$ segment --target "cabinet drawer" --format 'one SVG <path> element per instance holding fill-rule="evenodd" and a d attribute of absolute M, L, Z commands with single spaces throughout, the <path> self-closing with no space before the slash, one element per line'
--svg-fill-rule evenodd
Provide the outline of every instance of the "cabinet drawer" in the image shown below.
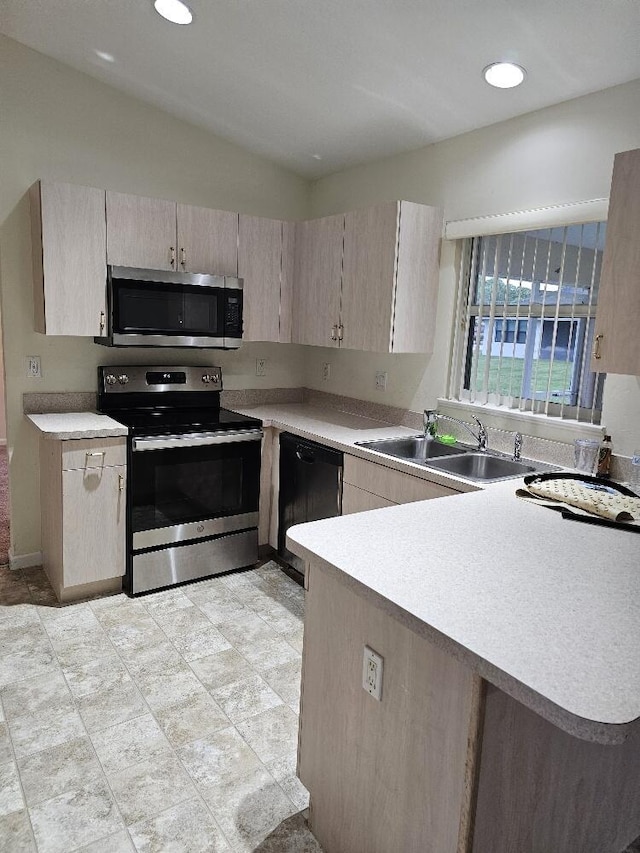
<path fill-rule="evenodd" d="M 342 515 L 344 515 L 397 505 L 391 501 L 376 494 L 371 493 L 353 485 L 345 482 L 343 485 L 342 510 Z"/>
<path fill-rule="evenodd" d="M 126 464 L 126 438 L 122 437 L 114 438 L 88 439 L 77 439 L 62 441 L 62 469 L 66 470 L 109 467 Z"/>
<path fill-rule="evenodd" d="M 456 490 L 374 463 L 369 462 L 357 457 L 344 455 L 344 482 L 384 498 L 393 503 L 399 504 L 457 494 Z"/>

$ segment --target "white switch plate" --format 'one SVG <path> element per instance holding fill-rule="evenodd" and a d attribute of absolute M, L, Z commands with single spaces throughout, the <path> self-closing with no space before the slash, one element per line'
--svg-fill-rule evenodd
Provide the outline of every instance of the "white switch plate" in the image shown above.
<path fill-rule="evenodd" d="M 383 658 L 371 648 L 365 645 L 363 659 L 363 674 L 362 678 L 363 684 L 363 689 L 378 701 L 381 701 L 382 695 L 383 665 Z"/>
<path fill-rule="evenodd" d="M 267 360 L 263 358 L 257 358 L 256 361 L 256 376 L 266 376 L 266 370 Z"/>
<path fill-rule="evenodd" d="M 323 363 L 322 377 L 324 381 L 329 381 L 331 374 L 331 364 L 327 362 Z"/>
<path fill-rule="evenodd" d="M 377 372 L 375 378 L 376 389 L 378 390 L 385 391 L 387 386 L 387 372 Z"/>
<path fill-rule="evenodd" d="M 41 356 L 27 356 L 25 360 L 27 378 L 42 378 L 41 361 Z"/>

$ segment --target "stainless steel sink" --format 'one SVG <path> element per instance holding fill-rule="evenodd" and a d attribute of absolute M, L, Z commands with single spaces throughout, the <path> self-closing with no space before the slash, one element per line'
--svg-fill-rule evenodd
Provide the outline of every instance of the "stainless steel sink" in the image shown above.
<path fill-rule="evenodd" d="M 469 449 L 458 444 L 452 445 L 446 445 L 436 440 L 419 435 L 413 436 L 358 442 L 357 445 L 385 454 L 417 463 L 423 463 L 434 458 L 465 454 Z"/>
<path fill-rule="evenodd" d="M 529 474 L 542 469 L 548 470 L 552 468 L 541 463 L 517 461 L 495 455 L 489 452 L 474 452 L 430 462 L 431 467 L 472 480 L 484 482 L 491 482 Z"/>

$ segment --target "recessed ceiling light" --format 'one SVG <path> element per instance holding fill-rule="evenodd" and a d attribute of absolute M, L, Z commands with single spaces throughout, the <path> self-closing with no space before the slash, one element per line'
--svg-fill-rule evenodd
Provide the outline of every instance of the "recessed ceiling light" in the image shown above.
<path fill-rule="evenodd" d="M 525 75 L 525 69 L 516 64 L 508 62 L 496 62 L 487 66 L 483 71 L 483 75 L 487 83 L 495 87 L 504 89 L 514 87 L 519 85 L 523 82 Z"/>
<path fill-rule="evenodd" d="M 180 0 L 154 0 L 154 8 L 160 15 L 170 22 L 181 25 L 186 25 L 191 23 L 193 19 L 192 13 L 188 6 Z"/>
<path fill-rule="evenodd" d="M 320 160 L 322 160 L 322 155 L 316 153 L 312 155 L 313 159 Z"/>
<path fill-rule="evenodd" d="M 115 59 L 113 55 L 107 52 L 102 51 L 96 49 L 94 52 L 98 58 L 106 62 L 110 63 L 114 63 Z"/>

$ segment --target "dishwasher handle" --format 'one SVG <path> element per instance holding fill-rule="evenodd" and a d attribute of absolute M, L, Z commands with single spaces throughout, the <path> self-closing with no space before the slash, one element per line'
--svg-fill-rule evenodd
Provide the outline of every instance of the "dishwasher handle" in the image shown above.
<path fill-rule="evenodd" d="M 295 452 L 296 458 L 300 461 L 307 464 L 314 464 L 316 460 L 313 454 L 298 447 Z"/>

